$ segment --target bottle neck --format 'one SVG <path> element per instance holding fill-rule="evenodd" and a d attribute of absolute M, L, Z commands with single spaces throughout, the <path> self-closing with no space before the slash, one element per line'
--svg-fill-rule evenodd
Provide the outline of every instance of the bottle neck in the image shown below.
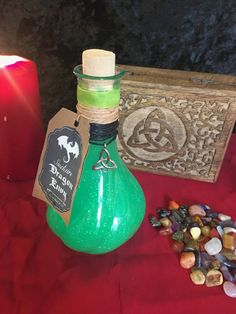
<path fill-rule="evenodd" d="M 102 140 L 95 140 L 97 141 L 93 140 L 94 141 L 90 140 L 89 141 L 90 145 L 97 146 L 97 147 L 106 146 L 106 147 L 111 146 L 114 144 L 116 144 L 116 136 Z"/>
<path fill-rule="evenodd" d="M 100 145 L 104 145 L 104 144 L 108 145 L 115 140 L 118 132 L 117 127 L 118 129 L 118 120 L 115 121 L 107 124 L 90 123 L 90 136 L 89 141 L 91 144 Z"/>
<path fill-rule="evenodd" d="M 78 102 L 85 106 L 95 108 L 105 109 L 117 107 L 119 105 L 120 97 L 120 80 L 97 80 L 83 79 L 79 79 L 77 89 L 77 98 Z"/>

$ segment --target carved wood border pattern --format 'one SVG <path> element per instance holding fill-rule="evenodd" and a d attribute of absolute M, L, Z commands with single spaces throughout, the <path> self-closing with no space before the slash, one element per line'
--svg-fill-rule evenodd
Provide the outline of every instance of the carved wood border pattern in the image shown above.
<path fill-rule="evenodd" d="M 118 146 L 120 155 L 123 160 L 129 167 L 161 174 L 171 175 L 212 182 L 216 180 L 223 157 L 226 144 L 230 133 L 232 129 L 230 125 L 226 126 L 226 121 L 234 120 L 231 115 L 235 111 L 230 104 L 235 100 L 230 97 L 214 97 L 207 95 L 197 95 L 189 93 L 167 92 L 154 90 L 145 84 L 138 86 L 129 86 L 128 84 L 123 87 L 122 96 L 120 106 L 120 121 Z"/>

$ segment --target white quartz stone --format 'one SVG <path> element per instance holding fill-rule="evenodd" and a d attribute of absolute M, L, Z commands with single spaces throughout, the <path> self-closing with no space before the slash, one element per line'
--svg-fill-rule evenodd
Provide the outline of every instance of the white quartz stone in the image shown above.
<path fill-rule="evenodd" d="M 231 232 L 236 233 L 236 229 L 232 227 L 227 227 L 223 228 L 224 233 L 230 233 Z"/>
<path fill-rule="evenodd" d="M 218 238 L 214 237 L 212 239 L 207 242 L 204 246 L 204 247 L 206 251 L 209 255 L 215 255 L 219 253 L 222 249 L 222 244 L 220 240 Z"/>
<path fill-rule="evenodd" d="M 218 215 L 219 220 L 224 221 L 229 220 L 232 218 L 230 216 L 220 213 Z"/>

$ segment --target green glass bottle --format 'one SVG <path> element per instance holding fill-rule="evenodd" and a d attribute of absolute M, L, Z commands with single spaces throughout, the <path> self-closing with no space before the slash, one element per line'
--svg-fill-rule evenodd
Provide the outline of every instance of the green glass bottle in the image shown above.
<path fill-rule="evenodd" d="M 48 207 L 46 216 L 48 225 L 61 240 L 69 247 L 77 251 L 93 254 L 102 254 L 113 250 L 120 246 L 133 236 L 142 222 L 145 212 L 145 200 L 143 192 L 139 184 L 123 162 L 119 156 L 115 136 L 110 137 L 108 133 L 103 139 L 95 140 L 90 139 L 89 149 L 85 159 L 83 169 L 80 180 L 73 203 L 69 224 L 67 225 L 55 209 L 51 206 Z M 81 67 L 76 67 L 74 71 L 78 78 L 78 87 L 77 92 L 78 102 L 81 102 L 84 106 L 104 109 L 118 107 L 120 96 L 120 80 L 124 73 L 122 71 L 111 77 L 100 78 L 88 76 L 81 73 Z"/>

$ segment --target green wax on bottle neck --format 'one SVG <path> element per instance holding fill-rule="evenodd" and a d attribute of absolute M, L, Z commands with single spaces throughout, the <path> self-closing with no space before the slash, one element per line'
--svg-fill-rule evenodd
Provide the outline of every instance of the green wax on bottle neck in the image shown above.
<path fill-rule="evenodd" d="M 118 86 L 114 87 L 110 90 L 93 90 L 85 89 L 78 85 L 77 90 L 77 98 L 80 103 L 89 107 L 104 108 L 110 108 L 117 107 L 119 103 L 120 99 L 120 89 Z"/>

